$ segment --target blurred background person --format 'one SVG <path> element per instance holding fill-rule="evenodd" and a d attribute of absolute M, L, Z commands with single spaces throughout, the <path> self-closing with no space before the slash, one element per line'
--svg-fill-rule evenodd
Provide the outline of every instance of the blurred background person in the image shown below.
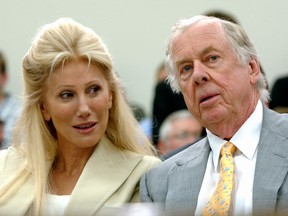
<path fill-rule="evenodd" d="M 166 71 L 164 62 L 162 62 L 159 66 L 156 72 L 156 78 L 157 82 L 155 87 L 154 94 L 152 112 L 152 139 L 154 144 L 158 149 L 159 131 L 161 125 L 167 116 L 175 111 L 185 109 L 187 109 L 182 93 L 174 93 L 170 86 L 166 81 L 167 75 L 167 71 Z"/>
<path fill-rule="evenodd" d="M 193 143 L 200 138 L 202 134 L 203 128 L 200 124 L 189 111 L 184 109 L 182 110 L 176 111 L 172 113 L 165 119 L 160 128 L 160 136 L 158 144 L 159 154 L 163 157 L 168 154 L 173 152 L 176 150 Z"/>
<path fill-rule="evenodd" d="M 222 19 L 232 22 L 236 24 L 239 24 L 239 22 L 234 15 L 233 15 L 227 11 L 215 9 L 216 10 L 210 10 L 204 13 L 204 15 L 209 16 L 211 16 Z"/>
<path fill-rule="evenodd" d="M 0 120 L 0 147 L 2 145 L 3 139 L 3 132 L 4 126 L 4 122 Z"/>
<path fill-rule="evenodd" d="M 141 128 L 148 138 L 152 141 L 151 136 L 152 138 L 152 121 L 151 117 L 149 117 L 145 111 L 143 106 L 142 105 L 135 102 L 131 102 L 129 103 L 133 112 L 134 116 L 138 122 Z"/>
<path fill-rule="evenodd" d="M 13 128 L 21 110 L 21 104 L 19 100 L 18 100 L 4 89 L 8 81 L 8 76 L 7 65 L 6 60 L 3 53 L 1 51 L 0 53 L 0 119 L 3 123 L 3 139 L 0 146 L 0 150 L 8 148 L 11 145 L 13 133 Z"/>

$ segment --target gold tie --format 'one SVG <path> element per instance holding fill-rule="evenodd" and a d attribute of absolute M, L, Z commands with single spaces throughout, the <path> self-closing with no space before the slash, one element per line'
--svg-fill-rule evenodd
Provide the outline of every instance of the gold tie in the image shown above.
<path fill-rule="evenodd" d="M 229 211 L 231 202 L 233 189 L 234 185 L 234 174 L 235 172 L 234 167 L 234 163 L 233 154 L 236 152 L 237 148 L 230 142 L 226 142 L 221 149 L 220 170 L 220 174 L 218 182 L 218 184 L 215 191 L 211 197 L 207 205 L 203 210 L 203 216 L 222 216 L 229 215 Z"/>

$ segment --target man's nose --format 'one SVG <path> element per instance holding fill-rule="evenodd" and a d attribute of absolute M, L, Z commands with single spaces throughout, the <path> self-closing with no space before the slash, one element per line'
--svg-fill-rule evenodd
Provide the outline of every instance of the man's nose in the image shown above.
<path fill-rule="evenodd" d="M 199 61 L 200 62 L 195 62 L 194 65 L 194 70 L 192 75 L 194 82 L 198 85 L 202 83 L 204 83 L 208 81 L 209 79 L 209 75 L 205 66 L 204 64 Z"/>

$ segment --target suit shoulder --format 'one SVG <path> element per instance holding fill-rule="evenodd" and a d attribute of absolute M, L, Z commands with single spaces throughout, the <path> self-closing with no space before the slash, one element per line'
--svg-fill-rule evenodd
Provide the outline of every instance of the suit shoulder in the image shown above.
<path fill-rule="evenodd" d="M 269 129 L 267 130 L 272 131 L 277 134 L 287 136 L 288 120 L 288 115 L 287 113 L 283 113 L 281 114 L 267 108 L 265 110 L 264 108 L 263 126 L 263 127 Z"/>

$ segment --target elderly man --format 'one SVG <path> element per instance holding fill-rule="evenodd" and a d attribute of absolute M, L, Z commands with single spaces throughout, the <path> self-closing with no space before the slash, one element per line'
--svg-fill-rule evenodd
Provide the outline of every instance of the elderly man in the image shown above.
<path fill-rule="evenodd" d="M 141 193 L 142 201 L 149 202 L 163 203 L 166 210 L 166 215 L 271 215 L 275 214 L 288 215 L 288 179 L 287 175 L 288 165 L 288 115 L 280 114 L 268 109 L 264 104 L 269 100 L 269 94 L 265 87 L 265 80 L 260 71 L 259 62 L 255 49 L 243 29 L 238 25 L 217 18 L 202 16 L 196 16 L 189 19 L 181 20 L 173 27 L 168 46 L 166 60 L 171 87 L 176 91 L 181 91 L 189 110 L 206 129 L 207 137 L 162 163 L 143 177 L 141 183 Z"/>

